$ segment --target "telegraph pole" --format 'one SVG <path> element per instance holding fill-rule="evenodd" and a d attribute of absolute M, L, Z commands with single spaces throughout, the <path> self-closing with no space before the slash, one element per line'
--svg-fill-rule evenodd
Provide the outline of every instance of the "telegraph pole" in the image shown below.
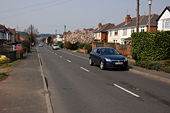
<path fill-rule="evenodd" d="M 140 5 L 139 0 L 137 0 L 137 10 L 136 8 L 137 13 L 136 26 L 136 32 L 139 32 L 139 9 Z"/>

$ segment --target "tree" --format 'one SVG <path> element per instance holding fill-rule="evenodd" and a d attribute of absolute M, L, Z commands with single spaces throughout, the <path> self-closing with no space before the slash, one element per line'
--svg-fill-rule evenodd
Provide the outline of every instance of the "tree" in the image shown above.
<path fill-rule="evenodd" d="M 29 36 L 32 46 L 36 44 L 36 37 L 37 37 L 39 33 L 37 28 L 35 28 L 32 24 L 25 30 L 29 35 Z"/>

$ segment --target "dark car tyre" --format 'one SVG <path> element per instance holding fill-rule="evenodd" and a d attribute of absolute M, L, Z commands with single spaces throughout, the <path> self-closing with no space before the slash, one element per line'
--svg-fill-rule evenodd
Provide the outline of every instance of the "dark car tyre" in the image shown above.
<path fill-rule="evenodd" d="M 91 58 L 89 59 L 89 63 L 92 67 L 94 64 Z"/>
<path fill-rule="evenodd" d="M 103 70 L 105 69 L 104 64 L 104 62 L 102 60 L 100 63 L 100 69 Z"/>

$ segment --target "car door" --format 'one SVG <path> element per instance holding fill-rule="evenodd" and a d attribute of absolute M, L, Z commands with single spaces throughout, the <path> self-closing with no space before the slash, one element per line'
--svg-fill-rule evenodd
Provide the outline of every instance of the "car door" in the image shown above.
<path fill-rule="evenodd" d="M 96 58 L 95 56 L 96 62 L 96 64 L 99 65 L 101 60 L 101 50 L 98 48 L 96 52 Z"/>

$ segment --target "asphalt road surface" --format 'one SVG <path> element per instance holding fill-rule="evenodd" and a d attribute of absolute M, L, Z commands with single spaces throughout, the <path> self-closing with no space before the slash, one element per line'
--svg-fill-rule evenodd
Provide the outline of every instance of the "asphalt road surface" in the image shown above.
<path fill-rule="evenodd" d="M 96 66 L 89 66 L 88 55 L 79 54 L 66 50 L 61 49 L 59 50 L 53 50 L 48 46 L 44 47 L 39 47 L 38 50 L 40 55 L 42 59 L 42 64 L 44 72 L 48 82 L 48 87 L 50 91 L 52 106 L 55 113 L 170 113 L 170 84 L 165 83 L 149 78 L 127 71 L 117 70 L 101 70 Z"/>

